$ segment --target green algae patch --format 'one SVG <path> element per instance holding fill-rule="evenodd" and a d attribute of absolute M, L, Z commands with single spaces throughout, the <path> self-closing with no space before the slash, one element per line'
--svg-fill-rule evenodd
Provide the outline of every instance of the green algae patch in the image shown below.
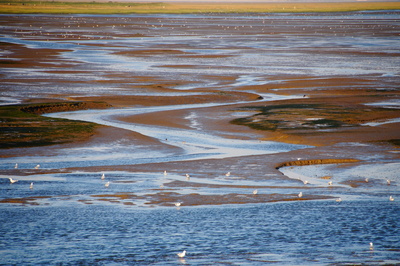
<path fill-rule="evenodd" d="M 297 133 L 310 131 L 314 132 L 325 131 L 328 129 L 338 129 L 346 127 L 359 127 L 365 123 L 388 119 L 394 116 L 396 111 L 390 110 L 383 108 L 373 108 L 360 105 L 348 106 L 328 104 L 305 103 L 287 104 L 259 106 L 250 106 L 238 108 L 232 111 L 245 113 L 252 112 L 254 115 L 238 118 L 231 121 L 232 124 L 243 125 L 259 130 L 297 132 Z"/>
<path fill-rule="evenodd" d="M 387 141 L 389 142 L 389 143 L 395 146 L 400 147 L 400 139 L 392 139 Z"/>
<path fill-rule="evenodd" d="M 345 121 L 341 121 L 333 115 L 338 112 L 343 113 L 343 111 L 335 107 L 317 104 L 283 104 L 281 105 L 259 106 L 244 107 L 236 111 L 252 111 L 257 113 L 249 117 L 238 118 L 231 121 L 232 124 L 243 125 L 249 126 L 251 128 L 261 130 L 271 130 L 269 131 L 282 130 L 309 129 L 330 128 L 334 128 L 341 127 L 346 125 Z"/>
<path fill-rule="evenodd" d="M 80 103 L 75 102 L 71 103 L 52 103 L 21 105 L 12 105 L 0 107 L 0 149 L 30 147 L 43 146 L 66 143 L 86 139 L 94 134 L 94 130 L 100 125 L 82 121 L 45 117 L 40 115 L 45 113 L 67 111 L 100 108 L 106 108 L 111 107 L 105 103 Z"/>

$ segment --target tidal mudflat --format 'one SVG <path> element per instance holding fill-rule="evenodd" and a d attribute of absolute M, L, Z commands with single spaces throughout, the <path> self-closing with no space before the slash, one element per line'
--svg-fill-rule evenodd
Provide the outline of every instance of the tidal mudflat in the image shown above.
<path fill-rule="evenodd" d="M 274 14 L 99 15 L 1 15 L 1 104 L 21 110 L 44 103 L 77 102 L 105 102 L 108 108 L 59 112 L 46 111 L 40 119 L 32 114 L 30 123 L 19 126 L 5 114 L 1 121 L 2 135 L 17 140 L 24 134 L 23 145 L 30 141 L 32 126 L 48 128 L 64 120 L 97 124 L 88 135 L 72 135 L 63 142 L 45 146 L 26 145 L 0 150 L 0 205 L 1 211 L 0 264 L 174 265 L 179 264 L 207 265 L 212 264 L 293 265 L 400 264 L 399 211 L 400 207 L 399 114 L 399 13 L 395 11 Z M 176 253 L 187 250 L 186 259 L 179 259 Z"/>

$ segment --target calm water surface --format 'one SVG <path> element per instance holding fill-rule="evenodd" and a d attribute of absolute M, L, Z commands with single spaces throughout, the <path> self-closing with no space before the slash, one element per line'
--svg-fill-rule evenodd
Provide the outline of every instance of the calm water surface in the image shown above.
<path fill-rule="evenodd" d="M 270 263 L 277 265 L 339 265 L 364 263 L 368 265 L 399 263 L 400 259 L 399 229 L 400 225 L 400 204 L 387 201 L 362 201 L 337 202 L 331 201 L 283 203 L 260 205 L 212 207 L 141 209 L 108 205 L 85 205 L 65 204 L 61 206 L 39 207 L 18 207 L 12 206 L 2 207 L 1 225 L 0 230 L 1 264 L 30 265 L 135 265 L 177 265 L 181 264 L 196 265 L 262 265 Z M 188 253 L 184 261 L 177 258 L 176 253 L 185 249 Z M 372 252 L 369 248 L 369 242 L 373 242 L 375 247 Z"/>

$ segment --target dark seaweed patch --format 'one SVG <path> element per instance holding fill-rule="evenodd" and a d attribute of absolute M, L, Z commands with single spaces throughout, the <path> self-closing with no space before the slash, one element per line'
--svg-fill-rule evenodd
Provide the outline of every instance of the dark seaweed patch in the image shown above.
<path fill-rule="evenodd" d="M 75 103 L 53 103 L 49 104 L 13 105 L 0 107 L 0 149 L 13 148 L 43 146 L 70 142 L 81 139 L 84 139 L 94 134 L 94 129 L 100 125 L 87 122 L 63 119 L 59 119 L 40 116 L 39 114 L 54 111 L 63 111 L 85 109 L 92 107 L 105 107 L 110 105 L 102 103 L 97 104 Z"/>
<path fill-rule="evenodd" d="M 291 104 L 256 106 L 247 106 L 238 108 L 233 111 L 253 111 L 258 112 L 251 116 L 234 119 L 230 123 L 238 125 L 245 125 L 253 129 L 274 131 L 279 130 L 314 130 L 330 128 L 336 128 L 360 126 L 363 123 L 376 119 L 381 119 L 386 116 L 388 111 L 381 108 L 373 108 L 374 115 L 372 116 L 371 108 L 367 108 L 356 105 L 356 106 L 313 104 L 308 104 L 300 103 L 298 104 Z"/>

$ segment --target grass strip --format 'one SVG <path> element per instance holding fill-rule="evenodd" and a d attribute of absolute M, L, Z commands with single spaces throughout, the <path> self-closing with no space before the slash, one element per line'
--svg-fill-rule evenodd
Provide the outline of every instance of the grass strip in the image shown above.
<path fill-rule="evenodd" d="M 106 2 L 100 2 L 48 1 L 7 0 L 0 0 L 0 13 L 5 14 L 36 14 L 40 13 L 45 14 L 130 14 L 134 13 L 147 14 L 158 14 L 162 13 L 167 14 L 212 13 L 293 13 L 316 12 L 341 12 L 360 11 L 383 10 L 396 10 L 400 9 L 400 2 L 354 2 L 310 3 L 302 3 L 298 2 L 292 3 L 231 3 L 227 2 L 223 3 L 219 2 L 184 2 L 152 3 Z"/>

